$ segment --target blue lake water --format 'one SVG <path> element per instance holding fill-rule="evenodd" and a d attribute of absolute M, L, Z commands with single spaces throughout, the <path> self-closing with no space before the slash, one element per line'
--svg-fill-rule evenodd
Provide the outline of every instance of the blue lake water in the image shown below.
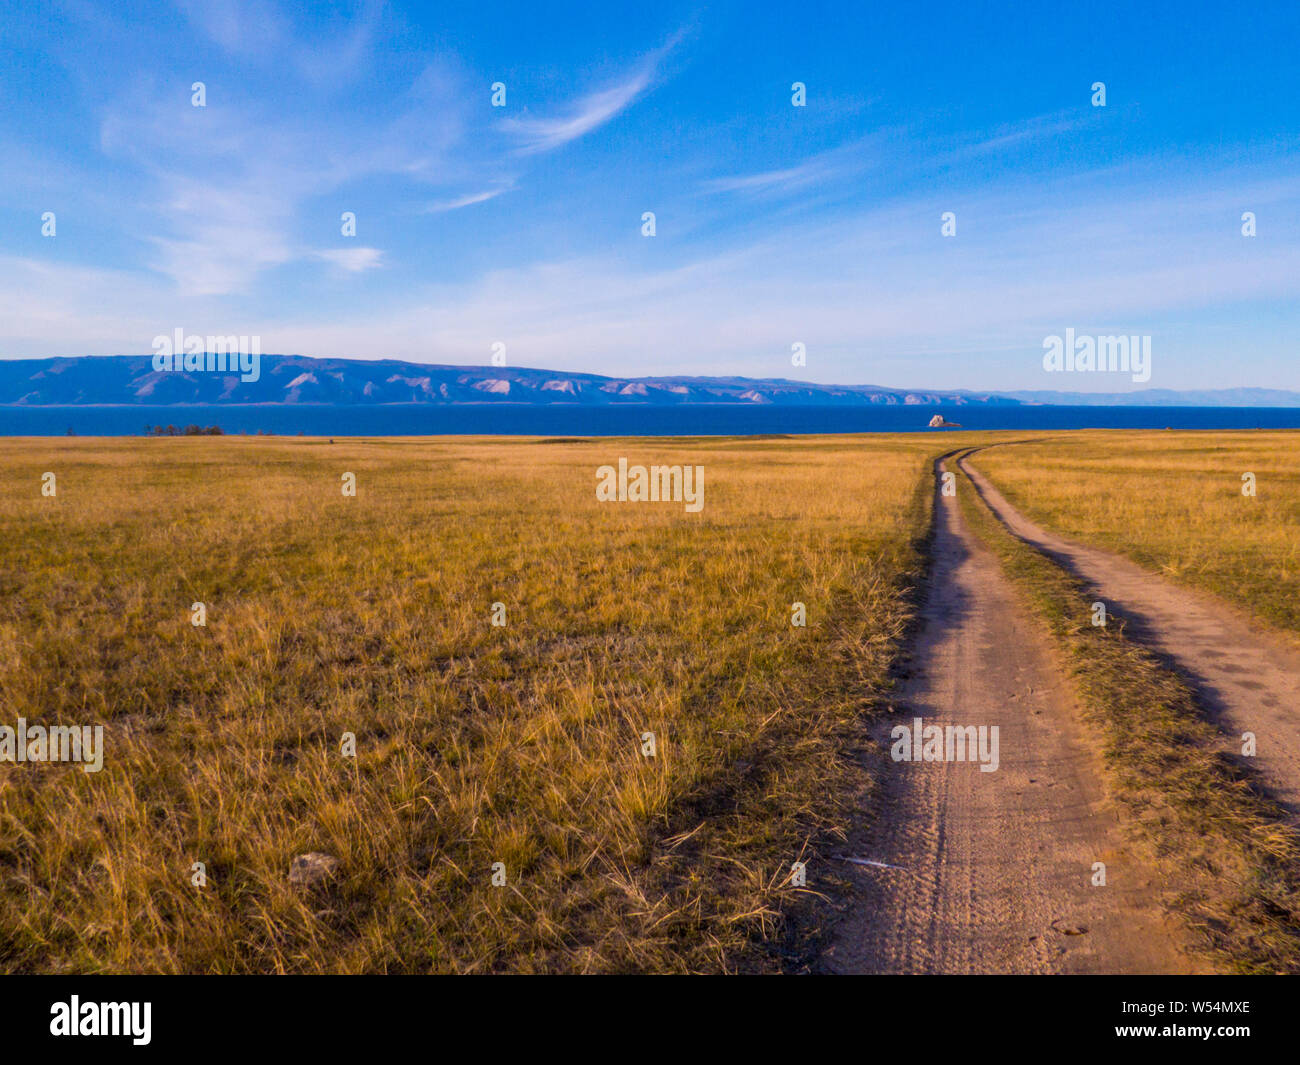
<path fill-rule="evenodd" d="M 281 435 L 365 436 L 473 434 L 565 436 L 646 436 L 851 433 L 924 431 L 936 412 L 970 430 L 1052 430 L 1085 428 L 1202 429 L 1300 428 L 1300 408 L 1033 406 L 772 406 L 696 405 L 664 407 L 630 405 L 597 407 L 496 404 L 451 406 L 406 404 L 357 406 L 293 405 L 0 407 L 0 436 L 64 435 L 70 430 L 81 436 L 140 435 L 148 425 L 216 425 L 228 433 L 263 431 Z"/>

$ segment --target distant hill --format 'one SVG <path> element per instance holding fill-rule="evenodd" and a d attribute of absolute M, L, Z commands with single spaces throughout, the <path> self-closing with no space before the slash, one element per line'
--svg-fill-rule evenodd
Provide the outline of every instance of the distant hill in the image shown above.
<path fill-rule="evenodd" d="M 90 356 L 29 360 L 0 360 L 0 405 L 20 405 L 357 404 L 427 403 L 432 404 L 501 403 L 603 405 L 630 404 L 674 405 L 708 403 L 806 405 L 935 404 L 1018 405 L 1018 401 L 989 394 L 831 385 L 786 380 L 733 377 L 611 377 L 528 368 L 431 365 L 398 361 L 263 355 L 258 380 L 245 382 L 237 374 L 154 371 L 151 356 Z"/>
<path fill-rule="evenodd" d="M 1082 393 L 1051 391 L 1008 391 L 999 394 L 1028 403 L 1050 405 L 1091 406 L 1267 407 L 1300 407 L 1300 392 L 1259 388 L 1230 388 L 1232 389 L 1175 391 L 1166 389 L 1150 389 L 1121 393 Z"/>
<path fill-rule="evenodd" d="M 1106 394 L 1051 391 L 974 392 L 967 390 L 896 389 L 867 385 L 829 385 L 783 379 L 757 379 L 729 376 L 616 377 L 519 367 L 429 365 L 402 361 L 263 355 L 258 380 L 245 382 L 236 374 L 154 371 L 151 356 L 84 356 L 0 361 L 0 406 L 294 404 L 353 405 L 412 403 L 444 404 L 497 403 L 592 405 L 646 404 L 663 406 L 706 403 L 826 406 L 895 405 L 1015 406 L 1025 404 L 1138 406 L 1300 407 L 1300 392 L 1249 388 L 1202 391 L 1147 390 Z"/>

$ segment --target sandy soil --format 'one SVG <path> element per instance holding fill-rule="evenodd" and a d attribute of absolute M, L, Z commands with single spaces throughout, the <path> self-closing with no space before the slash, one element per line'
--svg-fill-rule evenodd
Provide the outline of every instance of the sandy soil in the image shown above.
<path fill-rule="evenodd" d="M 1085 581 L 1101 602 L 1127 622 L 1125 633 L 1159 655 L 1189 681 L 1202 704 L 1223 731 L 1224 751 L 1241 758 L 1243 732 L 1256 734 L 1257 756 L 1242 759 L 1260 771 L 1271 793 L 1290 810 L 1293 821 L 1300 820 L 1300 654 L 1293 645 L 1226 604 L 1206 594 L 1181 587 L 1110 552 L 1073 543 L 1038 526 L 1012 507 L 993 485 L 964 459 L 961 465 L 974 479 L 984 499 L 1009 529 Z"/>
<path fill-rule="evenodd" d="M 1002 973 L 1190 972 L 1200 969 L 1179 950 L 1183 932 L 1154 902 L 1159 886 L 1122 844 L 1114 810 L 1104 800 L 1097 757 L 1087 746 L 1070 693 L 1041 626 L 1020 603 L 996 561 L 963 525 L 956 499 L 938 496 L 933 568 L 909 677 L 900 690 L 897 709 L 874 736 L 883 782 L 872 799 L 879 812 L 843 853 L 902 867 L 894 870 L 845 864 L 859 889 L 820 964 L 827 972 Z M 999 726 L 1000 769 L 986 773 L 974 762 L 895 762 L 890 757 L 890 728 L 919 716 L 927 724 Z M 1105 862 L 1108 886 L 1092 887 L 1093 862 Z"/>

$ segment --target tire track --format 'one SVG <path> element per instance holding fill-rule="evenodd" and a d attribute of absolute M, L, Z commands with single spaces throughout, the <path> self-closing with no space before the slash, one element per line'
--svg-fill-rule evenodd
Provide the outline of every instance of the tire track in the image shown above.
<path fill-rule="evenodd" d="M 912 659 L 913 671 L 900 690 L 898 710 L 874 734 L 882 755 L 872 826 L 852 841 L 853 853 L 901 867 L 895 870 L 849 866 L 860 890 L 821 960 L 825 972 L 958 973 L 1186 972 L 1196 967 L 1176 947 L 1183 933 L 1155 902 L 1156 884 L 1120 841 L 1115 813 L 1103 799 L 1098 759 L 1082 738 L 1070 693 L 1040 625 L 1024 610 L 996 560 L 964 526 L 956 500 L 936 493 L 933 564 Z M 919 717 L 928 725 L 998 726 L 1000 769 L 985 773 L 973 762 L 896 762 L 889 759 L 890 729 Z M 1108 887 L 1091 886 L 1093 862 L 1106 862 Z"/>
<path fill-rule="evenodd" d="M 1126 634 L 1161 657 L 1188 681 L 1201 704 L 1224 732 L 1229 753 L 1241 758 L 1243 732 L 1256 735 L 1257 755 L 1243 759 L 1259 771 L 1266 786 L 1289 813 L 1293 824 L 1300 823 L 1300 650 L 1208 594 L 1180 587 L 1120 556 L 1065 539 L 1032 522 L 1006 500 L 999 490 L 964 458 L 959 462 L 995 515 L 1014 534 L 1084 581 L 1104 604 L 1127 622 Z"/>

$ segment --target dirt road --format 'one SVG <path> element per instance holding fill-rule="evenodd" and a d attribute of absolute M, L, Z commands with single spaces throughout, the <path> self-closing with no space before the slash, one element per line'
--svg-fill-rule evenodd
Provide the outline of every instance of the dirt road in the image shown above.
<path fill-rule="evenodd" d="M 847 845 L 846 853 L 902 867 L 894 870 L 847 865 L 861 889 L 823 959 L 822 968 L 834 972 L 1000 973 L 1107 972 L 1188 972 L 1197 968 L 1174 947 L 1182 933 L 1154 902 L 1157 886 L 1122 846 L 1114 813 L 1102 798 L 1097 758 L 1084 743 L 1070 695 L 1040 625 L 1020 604 L 996 561 L 963 525 L 956 498 L 937 497 L 934 563 L 909 677 L 900 694 L 898 710 L 881 728 L 883 776 L 872 827 Z M 890 729 L 918 717 L 929 725 L 998 726 L 999 769 L 984 773 L 974 761 L 892 761 Z M 1105 862 L 1107 886 L 1092 886 L 1095 862 Z"/>
<path fill-rule="evenodd" d="M 1201 703 L 1224 732 L 1225 751 L 1241 757 L 1243 732 L 1256 736 L 1257 754 L 1248 760 L 1260 773 L 1273 795 L 1290 811 L 1293 821 L 1300 820 L 1300 651 L 1210 596 L 1178 586 L 1124 558 L 1109 552 L 1073 543 L 1038 526 L 1014 508 L 993 485 L 964 459 L 961 467 L 972 476 L 985 500 L 1009 529 L 1084 580 L 1107 607 L 1127 621 L 1126 633 L 1165 659 L 1191 683 Z"/>

